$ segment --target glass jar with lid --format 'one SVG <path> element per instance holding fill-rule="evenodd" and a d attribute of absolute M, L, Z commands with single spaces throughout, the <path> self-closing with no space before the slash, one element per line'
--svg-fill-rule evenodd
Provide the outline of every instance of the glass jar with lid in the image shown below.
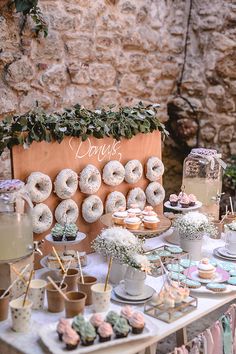
<path fill-rule="evenodd" d="M 31 217 L 31 208 L 32 204 L 22 181 L 14 179 L 12 180 L 1 180 L 0 183 L 0 245 L 1 243 L 0 252 L 0 262 L 6 262 L 18 260 L 32 254 L 34 249 L 32 220 Z"/>
<path fill-rule="evenodd" d="M 184 159 L 182 189 L 188 194 L 194 194 L 197 198 L 203 205 L 201 211 L 206 212 L 215 219 L 219 219 L 219 203 L 221 194 L 222 186 L 222 168 L 226 168 L 226 164 L 221 160 L 221 154 L 218 154 L 216 150 L 210 149 L 200 148 L 196 148 L 191 150 L 190 154 Z"/>

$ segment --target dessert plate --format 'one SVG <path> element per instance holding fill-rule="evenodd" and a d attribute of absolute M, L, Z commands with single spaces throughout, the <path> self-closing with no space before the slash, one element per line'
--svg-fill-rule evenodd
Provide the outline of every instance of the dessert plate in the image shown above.
<path fill-rule="evenodd" d="M 71 241 L 64 240 L 62 241 L 54 241 L 51 234 L 49 234 L 44 238 L 49 242 L 54 243 L 58 245 L 69 245 L 76 244 L 80 242 L 86 238 L 86 234 L 81 232 L 77 232 L 77 235 L 75 240 Z"/>
<path fill-rule="evenodd" d="M 235 259 L 231 257 L 226 256 L 228 257 L 222 255 L 218 252 L 218 248 L 217 248 L 213 250 L 213 255 L 224 260 L 231 261 L 231 262 L 235 262 L 236 261 L 236 257 Z"/>
<path fill-rule="evenodd" d="M 171 206 L 169 201 L 166 201 L 164 204 L 164 205 L 166 208 L 171 209 L 177 211 L 187 212 L 193 210 L 199 209 L 202 205 L 203 204 L 199 201 L 196 202 L 194 206 L 192 206 L 185 208 L 181 207 L 180 203 L 179 205 L 179 202 L 177 206 Z"/>
<path fill-rule="evenodd" d="M 227 247 L 219 247 L 218 249 L 217 247 L 218 254 L 219 252 L 222 256 L 234 259 L 235 261 L 236 259 L 236 255 L 229 252 L 226 248 Z"/>
<path fill-rule="evenodd" d="M 213 278 L 209 279 L 204 279 L 199 277 L 198 275 L 198 271 L 197 266 L 192 266 L 184 271 L 184 275 L 193 280 L 196 280 L 202 283 L 204 283 L 206 284 L 210 282 L 224 282 L 228 280 L 229 278 L 229 273 L 221 268 L 217 267 L 216 270 L 215 275 Z"/>
<path fill-rule="evenodd" d="M 155 291 L 153 288 L 147 285 L 144 286 L 144 290 L 143 294 L 133 296 L 126 293 L 125 288 L 123 283 L 120 283 L 119 285 L 114 288 L 114 291 L 117 296 L 124 300 L 135 301 L 139 301 L 146 300 L 152 296 Z"/>
<path fill-rule="evenodd" d="M 111 299 L 116 302 L 118 302 L 123 304 L 134 305 L 132 306 L 136 305 L 140 305 L 143 304 L 149 300 L 149 298 L 144 300 L 137 301 L 125 300 L 119 297 L 115 294 L 114 289 L 111 294 Z"/>

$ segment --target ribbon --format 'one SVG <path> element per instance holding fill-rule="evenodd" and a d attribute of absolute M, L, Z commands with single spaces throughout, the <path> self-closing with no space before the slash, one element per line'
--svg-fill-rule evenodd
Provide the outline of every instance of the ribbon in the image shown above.
<path fill-rule="evenodd" d="M 227 165 L 221 158 L 222 155 L 220 154 L 208 155 L 200 154 L 193 152 L 191 152 L 191 156 L 192 155 L 206 159 L 210 165 L 211 170 L 214 170 L 216 160 L 218 162 L 220 166 L 224 169 L 226 169 Z"/>
<path fill-rule="evenodd" d="M 7 193 L 7 192 L 2 194 L 4 195 L 0 196 L 0 198 L 1 198 L 7 202 L 12 203 L 16 203 L 16 208 L 17 212 L 23 213 L 24 205 L 22 204 L 22 200 L 27 202 L 29 206 L 32 210 L 33 206 L 33 204 L 29 196 L 25 187 L 22 187 L 20 190 L 12 192 Z"/>

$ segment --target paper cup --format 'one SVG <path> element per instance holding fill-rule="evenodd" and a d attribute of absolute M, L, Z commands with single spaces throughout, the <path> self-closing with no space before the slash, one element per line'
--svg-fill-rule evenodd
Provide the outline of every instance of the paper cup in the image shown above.
<path fill-rule="evenodd" d="M 65 307 L 64 300 L 60 293 L 54 287 L 50 282 L 46 287 L 46 291 L 48 304 L 48 311 L 54 313 L 61 312 L 63 311 Z M 61 288 L 62 292 L 66 293 L 67 289 L 67 284 L 65 283 L 63 283 Z M 61 282 L 55 282 L 59 287 L 60 283 Z"/>
<path fill-rule="evenodd" d="M 78 281 L 80 274 L 79 270 L 75 268 L 69 268 L 67 272 L 67 274 L 64 281 L 67 285 L 67 291 L 77 291 L 78 289 Z M 64 273 L 61 270 L 60 273 L 61 277 L 62 277 Z"/>
<path fill-rule="evenodd" d="M 65 300 L 65 309 L 66 317 L 69 318 L 76 316 L 84 311 L 85 303 L 87 295 L 83 292 L 77 292 L 71 291 L 66 293 L 68 300 Z"/>
<path fill-rule="evenodd" d="M 95 284 L 97 282 L 97 278 L 92 276 L 84 276 L 84 283 L 82 283 L 82 279 L 80 276 L 78 283 L 78 287 L 79 291 L 85 292 L 87 296 L 85 305 L 91 305 L 92 303 L 92 297 L 91 286 Z"/>
<path fill-rule="evenodd" d="M 30 300 L 26 300 L 24 308 L 23 305 L 23 297 L 19 298 L 11 301 L 9 305 L 10 305 L 12 322 L 12 329 L 16 332 L 27 332 L 30 330 L 31 326 L 31 317 L 32 303 Z"/>
<path fill-rule="evenodd" d="M 31 280 L 29 290 L 29 300 L 32 301 L 33 305 L 32 309 L 38 310 L 42 310 L 44 306 L 45 290 L 47 283 L 45 280 L 37 279 L 33 279 L 35 280 Z"/>
<path fill-rule="evenodd" d="M 110 300 L 111 296 L 112 286 L 108 284 L 107 286 L 107 290 L 105 292 L 104 289 L 105 284 L 99 283 L 91 286 L 92 298 L 93 308 L 95 312 L 104 312 L 108 310 L 110 305 Z"/>
<path fill-rule="evenodd" d="M 2 298 L 0 298 L 0 321 L 3 321 L 7 319 L 8 317 L 9 301 L 9 292 Z M 0 289 L 0 297 L 5 291 L 4 289 Z"/>

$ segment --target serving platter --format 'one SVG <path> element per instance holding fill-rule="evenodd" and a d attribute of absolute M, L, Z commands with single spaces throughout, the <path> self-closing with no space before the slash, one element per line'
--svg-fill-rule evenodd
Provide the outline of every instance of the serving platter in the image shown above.
<path fill-rule="evenodd" d="M 81 232 L 77 232 L 77 235 L 75 240 L 71 241 L 64 240 L 60 241 L 54 241 L 51 234 L 46 235 L 45 238 L 48 242 L 58 245 L 68 246 L 70 245 L 74 245 L 79 243 L 86 238 L 86 234 Z"/>
<path fill-rule="evenodd" d="M 229 273 L 223 269 L 219 267 L 216 268 L 215 276 L 211 279 L 205 279 L 198 276 L 198 270 L 197 266 L 192 266 L 188 268 L 182 273 L 185 275 L 189 278 L 193 280 L 198 281 L 204 284 L 210 283 L 211 282 L 215 282 L 219 283 L 227 281 L 229 278 Z"/>
<path fill-rule="evenodd" d="M 134 334 L 130 333 L 126 338 L 115 339 L 113 335 L 110 341 L 99 343 L 98 337 L 96 338 L 94 344 L 89 346 L 83 346 L 79 344 L 77 348 L 69 352 L 76 354 L 81 354 L 90 353 L 94 351 L 111 347 L 121 344 L 138 340 L 147 338 L 151 336 L 156 332 L 157 328 L 151 321 L 148 316 L 144 315 L 145 321 L 145 326 L 143 332 L 140 334 Z M 57 322 L 55 322 L 42 326 L 39 332 L 40 338 L 50 351 L 51 353 L 56 354 L 63 354 L 68 353 L 68 350 L 65 349 L 65 345 L 63 342 L 59 341 L 57 331 L 56 333 Z"/>
<path fill-rule="evenodd" d="M 164 204 L 165 207 L 172 210 L 179 211 L 184 212 L 182 213 L 194 210 L 196 210 L 202 207 L 202 203 L 199 201 L 196 202 L 194 206 L 190 206 L 186 208 L 183 208 L 178 202 L 178 205 L 176 206 L 171 206 L 170 202 L 168 201 L 167 200 Z"/>
<path fill-rule="evenodd" d="M 128 229 L 129 231 L 137 236 L 142 237 L 151 238 L 149 237 L 154 237 L 161 234 L 166 231 L 171 227 L 171 220 L 167 218 L 163 215 L 157 215 L 160 220 L 158 224 L 158 228 L 152 230 L 144 228 L 143 224 L 142 223 L 138 230 L 132 230 Z M 108 213 L 101 216 L 100 220 L 104 226 L 109 227 L 114 227 L 112 226 L 122 227 L 122 226 L 115 224 L 112 219 L 112 213 Z"/>

